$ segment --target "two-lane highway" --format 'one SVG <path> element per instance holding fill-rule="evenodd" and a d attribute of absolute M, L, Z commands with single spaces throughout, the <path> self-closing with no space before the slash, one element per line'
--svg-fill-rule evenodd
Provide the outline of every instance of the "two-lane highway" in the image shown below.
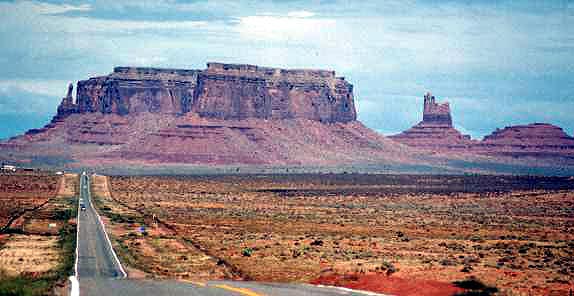
<path fill-rule="evenodd" d="M 84 296 L 91 295 L 98 296 L 103 295 L 107 296 L 120 295 L 133 296 L 160 295 L 202 295 L 206 296 L 239 295 L 250 296 L 273 295 L 281 296 L 285 295 L 316 295 L 320 296 L 333 295 L 380 295 L 380 294 L 358 291 L 354 291 L 329 287 L 321 287 L 304 284 L 284 284 L 249 282 L 219 281 L 211 281 L 204 283 L 194 283 L 178 281 L 142 280 L 126 279 L 126 274 L 112 247 L 103 225 L 91 201 L 90 177 L 83 172 L 80 183 L 80 204 L 85 205 L 85 210 L 79 210 L 76 272 L 76 276 L 79 280 L 80 295 Z"/>
<path fill-rule="evenodd" d="M 87 174 L 81 175 L 80 187 L 81 193 L 80 204 L 85 206 L 85 210 L 80 210 L 79 218 L 78 249 L 78 264 L 77 275 L 81 281 L 96 278 L 124 278 L 125 274 L 110 245 L 102 224 L 100 223 L 99 218 L 91 202 L 90 185 L 90 180 Z"/>

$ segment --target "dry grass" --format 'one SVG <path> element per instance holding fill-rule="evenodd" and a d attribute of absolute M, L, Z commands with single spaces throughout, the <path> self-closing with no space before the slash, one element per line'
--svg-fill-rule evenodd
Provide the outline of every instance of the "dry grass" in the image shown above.
<path fill-rule="evenodd" d="M 0 204 L 0 213 L 9 214 L 4 217 L 18 217 L 6 230 L 6 234 L 0 235 L 0 294 L 5 293 L 32 295 L 43 295 L 52 294 L 56 291 L 65 291 L 66 278 L 73 267 L 75 242 L 74 212 L 76 203 L 75 194 L 78 183 L 77 175 L 57 176 L 39 173 L 34 175 L 22 175 L 0 176 L 0 184 L 9 184 L 0 190 L 0 196 L 9 199 L 11 203 Z"/>
<path fill-rule="evenodd" d="M 21 215 L 25 212 L 41 205 L 56 195 L 60 186 L 61 177 L 49 174 L 22 175 L 4 174 L 0 174 L 0 229 L 6 226 L 10 219 Z"/>
<path fill-rule="evenodd" d="M 237 278 L 236 274 L 216 258 L 211 256 L 193 244 L 176 235 L 173 230 L 160 223 L 154 223 L 152 215 L 145 215 L 121 204 L 112 199 L 108 188 L 106 176 L 93 176 L 92 181 L 92 187 L 94 200 L 99 209 L 104 215 L 104 220 L 107 228 L 111 230 L 115 247 L 124 262 L 129 264 L 136 277 L 141 277 L 141 272 L 158 277 L 197 280 L 232 278 Z M 141 233 L 139 227 L 145 226 L 145 233 Z"/>
<path fill-rule="evenodd" d="M 58 238 L 55 236 L 49 236 L 27 235 L 13 234 L 6 242 L 0 250 L 0 265 L 7 275 L 12 276 L 17 276 L 26 273 L 44 273 L 55 269 L 59 263 L 60 259 L 60 251 L 58 245 Z"/>
<path fill-rule="evenodd" d="M 143 266 L 153 266 L 148 259 L 159 254 L 151 249 L 166 250 L 174 240 L 191 244 L 211 257 L 220 259 L 244 278 L 266 281 L 309 281 L 322 276 L 337 274 L 387 273 L 391 264 L 396 270 L 393 276 L 447 282 L 461 280 L 473 275 L 509 294 L 546 295 L 554 291 L 563 292 L 573 285 L 574 264 L 572 260 L 574 245 L 574 193 L 569 190 L 544 190 L 532 185 L 550 182 L 545 179 L 513 179 L 495 178 L 473 179 L 473 185 L 467 187 L 450 180 L 431 177 L 421 179 L 419 184 L 411 184 L 400 178 L 388 180 L 384 177 L 315 175 L 296 177 L 237 176 L 233 177 L 110 177 L 111 196 L 107 199 L 111 214 L 128 213 L 152 226 L 152 215 L 156 215 L 166 228 L 147 238 L 130 235 L 130 231 L 136 224 L 118 220 L 113 226 L 128 250 L 133 249 L 134 261 Z M 177 266 L 182 261 L 175 257 L 165 257 L 160 270 L 149 269 L 150 273 L 165 276 L 178 276 Z"/>

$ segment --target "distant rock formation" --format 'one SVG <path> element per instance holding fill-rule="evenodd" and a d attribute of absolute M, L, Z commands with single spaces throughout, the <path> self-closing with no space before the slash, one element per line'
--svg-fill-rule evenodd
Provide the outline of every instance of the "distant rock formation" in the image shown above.
<path fill-rule="evenodd" d="M 353 95 L 353 86 L 330 70 L 291 70 L 234 64 L 208 63 L 206 70 L 194 70 L 118 67 L 111 74 L 77 82 L 75 100 L 71 83 L 53 120 L 42 128 L 29 130 L 26 134 L 0 142 L 0 160 L 21 161 L 45 161 L 72 166 L 110 166 L 115 167 L 149 165 L 197 165 L 334 166 L 394 167 L 407 169 L 431 167 L 450 172 L 453 159 L 464 160 L 464 170 L 474 170 L 466 165 L 474 160 L 507 163 L 523 156 L 527 157 L 523 163 L 537 165 L 574 166 L 574 140 L 558 127 L 547 124 L 537 124 L 509 127 L 495 132 L 481 141 L 474 140 L 454 129 L 449 103 L 440 103 L 429 93 L 425 94 L 422 121 L 403 133 L 388 138 L 378 134 L 357 121 Z"/>
<path fill-rule="evenodd" d="M 566 134 L 562 128 L 551 124 L 543 123 L 532 123 L 534 124 L 509 126 L 502 129 L 498 129 L 491 134 L 484 137 L 484 139 L 473 147 L 475 152 L 486 154 L 506 155 L 515 157 L 524 156 L 538 157 L 543 156 L 570 155 L 574 158 L 574 138 Z"/>
<path fill-rule="evenodd" d="M 58 108 L 58 112 L 50 124 L 0 144 L 7 151 L 17 146 L 18 153 L 43 156 L 49 155 L 58 159 L 90 165 L 159 164 L 178 165 L 182 164 L 217 165 L 242 164 L 275 165 L 324 165 L 378 162 L 391 163 L 401 162 L 422 164 L 404 147 L 369 129 L 356 120 L 352 85 L 331 71 L 319 70 L 290 70 L 244 65 L 209 63 L 206 70 L 193 70 L 117 67 L 111 74 L 77 82 L 75 101 L 72 84 Z"/>
<path fill-rule="evenodd" d="M 519 157 L 574 158 L 574 138 L 569 136 L 559 127 L 545 123 L 537 123 L 526 125 L 509 126 L 503 129 L 499 129 L 487 136 L 481 141 L 472 140 L 469 135 L 463 135 L 453 127 L 449 104 L 436 102 L 435 97 L 428 93 L 424 97 L 423 120 L 416 125 L 400 134 L 389 136 L 393 140 L 412 147 L 438 152 L 455 152 L 497 156 L 509 156 L 515 158 Z"/>
<path fill-rule="evenodd" d="M 424 94 L 423 116 L 423 120 L 411 128 L 399 134 L 388 137 L 396 141 L 413 147 L 438 151 L 457 149 L 468 149 L 476 142 L 471 139 L 469 135 L 464 135 L 454 128 L 453 126 L 449 103 L 447 102 L 441 103 L 437 103 L 435 97 L 430 93 Z"/>
<path fill-rule="evenodd" d="M 325 122 L 348 122 L 356 120 L 356 114 L 353 97 L 353 86 L 341 77 L 336 77 L 334 71 L 318 70 L 289 70 L 245 65 L 214 63 L 207 63 L 207 70 L 192 70 L 122 67 L 116 67 L 110 75 L 92 78 L 78 82 L 77 93 L 77 104 L 65 99 L 58 110 L 57 119 L 76 113 L 87 113 L 94 112 L 123 115 L 145 112 L 182 115 L 191 112 L 207 118 L 228 119 L 246 119 L 250 118 L 271 119 L 307 119 Z"/>

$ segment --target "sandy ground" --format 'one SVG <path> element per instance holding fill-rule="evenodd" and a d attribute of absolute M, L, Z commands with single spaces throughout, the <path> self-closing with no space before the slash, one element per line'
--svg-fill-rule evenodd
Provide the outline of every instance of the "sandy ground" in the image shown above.
<path fill-rule="evenodd" d="M 58 245 L 58 238 L 54 236 L 25 235 L 15 234 L 10 236 L 6 243 L 0 251 L 0 265 L 5 272 L 9 275 L 19 275 L 23 273 L 40 273 L 49 271 L 53 269 L 58 265 L 60 253 Z"/>
<path fill-rule="evenodd" d="M 10 198 L 11 202 L 8 207 L 0 203 L 0 212 L 16 215 L 20 214 L 19 218 L 11 224 L 10 229 L 18 233 L 12 233 L 0 235 L 0 265 L 1 273 L 5 276 L 21 276 L 25 278 L 40 279 L 46 275 L 52 280 L 51 276 L 60 266 L 64 255 L 59 242 L 59 232 L 62 227 L 75 222 L 71 212 L 78 182 L 77 175 L 71 174 L 60 176 L 45 173 L 34 175 L 22 175 L 2 176 L 1 184 L 8 184 L 0 191 L 0 197 Z M 61 296 L 66 293 L 65 281 L 55 283 L 50 292 Z M 34 210 L 29 210 L 40 205 L 42 205 Z"/>
<path fill-rule="evenodd" d="M 289 281 L 306 282 L 326 279 L 341 285 L 358 287 L 365 284 L 364 277 L 377 278 L 379 282 L 388 282 L 387 290 L 368 285 L 363 288 L 390 293 L 394 288 L 410 284 L 453 290 L 452 283 L 474 277 L 508 295 L 545 295 L 567 291 L 573 284 L 572 246 L 574 219 L 574 194 L 567 190 L 524 190 L 521 186 L 532 187 L 531 180 L 507 179 L 501 187 L 497 178 L 473 179 L 476 184 L 447 184 L 457 179 L 420 178 L 421 185 L 402 184 L 409 178 L 393 177 L 389 180 L 372 177 L 315 175 L 311 177 L 234 176 L 230 177 L 109 177 L 110 198 L 103 198 L 111 228 L 130 263 L 155 277 L 187 278 L 194 274 L 215 279 L 222 275 L 262 281 Z M 138 230 L 144 224 L 148 235 L 141 235 Z M 478 192 L 466 190 L 474 186 Z M 357 279 L 348 281 L 350 274 Z"/>

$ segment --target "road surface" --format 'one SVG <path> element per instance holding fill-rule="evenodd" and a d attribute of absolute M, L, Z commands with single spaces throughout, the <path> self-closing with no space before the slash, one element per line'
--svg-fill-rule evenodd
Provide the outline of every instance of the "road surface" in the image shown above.
<path fill-rule="evenodd" d="M 233 281 L 211 281 L 204 283 L 195 283 L 178 281 L 144 280 L 127 279 L 120 263 L 113 251 L 98 215 L 91 202 L 90 183 L 89 175 L 82 174 L 80 184 L 80 202 L 85 205 L 86 210 L 79 213 L 78 232 L 78 257 L 76 270 L 80 288 L 80 295 L 85 296 L 92 295 L 96 296 L 103 295 L 141 296 L 152 295 L 203 295 L 207 296 L 230 295 L 241 295 L 250 296 L 275 295 L 279 296 L 288 295 L 376 295 L 375 293 L 368 293 L 357 291 L 353 291 L 330 287 L 321 287 L 304 284 L 283 284 Z"/>

